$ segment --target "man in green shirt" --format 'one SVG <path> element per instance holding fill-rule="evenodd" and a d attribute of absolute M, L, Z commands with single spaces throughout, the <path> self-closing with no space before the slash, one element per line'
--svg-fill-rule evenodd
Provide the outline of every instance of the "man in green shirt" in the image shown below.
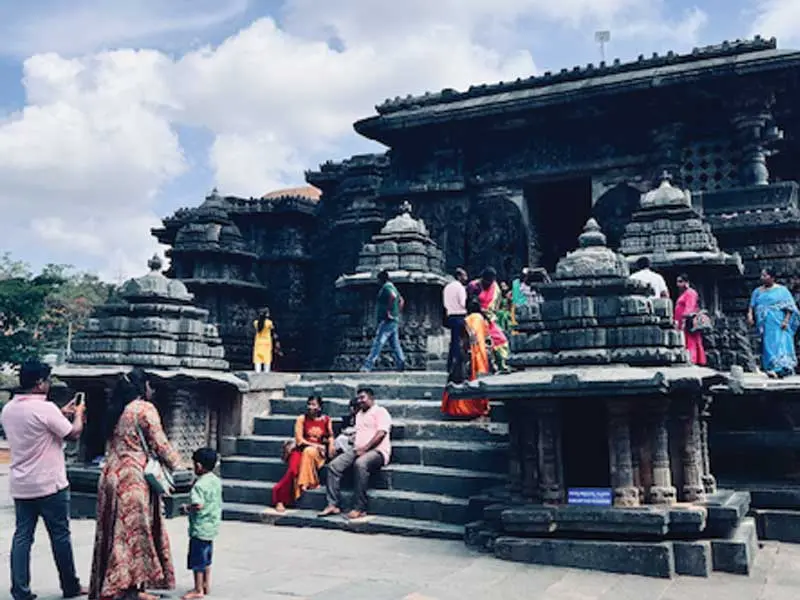
<path fill-rule="evenodd" d="M 201 448 L 194 452 L 193 457 L 195 473 L 198 477 L 190 493 L 190 504 L 182 506 L 182 512 L 189 514 L 189 533 L 190 539 L 187 566 L 194 574 L 195 588 L 183 596 L 183 600 L 201 598 L 209 593 L 210 585 L 210 574 L 213 551 L 213 541 L 218 534 L 222 516 L 222 487 L 220 479 L 213 473 L 218 457 L 216 451 L 210 448 Z"/>
<path fill-rule="evenodd" d="M 385 344 L 389 342 L 397 370 L 403 371 L 405 367 L 405 360 L 399 338 L 399 328 L 400 314 L 404 305 L 404 299 L 391 281 L 387 270 L 382 270 L 377 277 L 380 288 L 377 299 L 376 308 L 376 318 L 378 325 L 371 351 L 361 370 L 365 372 L 372 371 L 375 363 Z"/>

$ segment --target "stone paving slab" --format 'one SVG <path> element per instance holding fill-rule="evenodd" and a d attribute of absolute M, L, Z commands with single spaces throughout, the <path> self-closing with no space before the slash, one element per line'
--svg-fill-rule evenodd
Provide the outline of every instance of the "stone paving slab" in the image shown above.
<path fill-rule="evenodd" d="M 759 551 L 750 577 L 716 573 L 706 580 L 683 576 L 667 580 L 510 563 L 468 550 L 462 542 L 375 535 L 362 535 L 339 531 L 270 527 L 256 524 L 225 522 L 216 544 L 212 598 L 239 600 L 466 600 L 479 599 L 532 600 L 691 600 L 723 598 L 727 600 L 786 600 L 797 598 L 800 587 L 800 545 L 769 542 Z M 40 526 L 33 552 L 32 566 L 34 590 L 42 600 L 54 600 L 61 597 L 44 527 Z M 7 597 L 9 549 L 13 532 L 13 507 L 8 495 L 7 466 L 0 466 L 0 598 Z M 187 540 L 186 524 L 182 518 L 168 522 L 179 587 L 170 597 L 177 597 L 191 586 L 191 574 L 183 569 Z M 88 582 L 94 531 L 94 521 L 73 521 L 74 547 L 81 577 Z"/>

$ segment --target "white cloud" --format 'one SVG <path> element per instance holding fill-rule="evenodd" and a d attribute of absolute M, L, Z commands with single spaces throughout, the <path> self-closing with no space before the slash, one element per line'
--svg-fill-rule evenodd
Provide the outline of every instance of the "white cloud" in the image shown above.
<path fill-rule="evenodd" d="M 41 0 L 25 3 L 12 0 L 8 6 L 0 9 L 0 51 L 25 57 L 39 52 L 57 52 L 69 55 L 75 55 L 128 44 L 137 46 L 142 43 L 169 43 L 169 38 L 208 30 L 241 14 L 248 7 L 248 0 L 139 0 L 128 2 L 113 0 Z"/>
<path fill-rule="evenodd" d="M 394 0 L 286 0 L 281 29 L 272 18 L 261 18 L 221 43 L 172 57 L 157 51 L 105 51 L 70 59 L 52 53 L 33 56 L 24 63 L 25 107 L 0 122 L 0 208 L 9 216 L 0 227 L 9 249 L 33 245 L 60 261 L 95 267 L 108 277 L 141 273 L 156 244 L 148 232 L 155 219 L 157 194 L 190 167 L 176 131 L 185 127 L 200 128 L 214 135 L 207 161 L 222 192 L 257 196 L 280 186 L 302 183 L 302 172 L 325 158 L 344 157 L 344 149 L 363 144 L 352 130 L 352 122 L 373 112 L 373 106 L 388 97 L 532 75 L 536 69 L 524 35 L 529 21 L 586 27 L 613 23 L 628 37 L 689 43 L 706 21 L 703 11 L 692 10 L 677 21 L 663 18 L 664 7 L 659 0 L 496 0 L 493 4 L 480 0 L 412 0 L 402 5 Z M 208 10 L 192 22 L 175 13 L 159 22 L 154 0 L 148 0 L 138 8 L 123 8 L 114 18 L 140 10 L 130 35 L 202 27 L 241 5 L 233 0 L 210 12 L 211 2 L 200 2 Z M 123 36 L 113 19 L 98 32 L 87 32 L 89 46 Z"/>
<path fill-rule="evenodd" d="M 766 37 L 777 37 L 781 42 L 800 41 L 800 0 L 755 0 L 755 18 L 751 32 L 752 35 L 759 34 Z"/>

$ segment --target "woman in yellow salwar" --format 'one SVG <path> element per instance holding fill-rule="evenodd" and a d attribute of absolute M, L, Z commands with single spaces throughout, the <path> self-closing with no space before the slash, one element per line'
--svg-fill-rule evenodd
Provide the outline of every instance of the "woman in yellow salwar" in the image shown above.
<path fill-rule="evenodd" d="M 468 295 L 477 298 L 484 315 L 488 321 L 489 333 L 492 344 L 492 349 L 497 368 L 500 373 L 510 372 L 506 362 L 510 354 L 509 341 L 497 322 L 497 312 L 500 307 L 502 296 L 497 279 L 497 274 L 494 268 L 488 267 L 483 272 L 480 279 L 475 280 L 468 285 Z"/>
<path fill-rule="evenodd" d="M 254 321 L 255 335 L 253 350 L 253 358 L 254 370 L 257 372 L 270 372 L 272 367 L 273 355 L 273 339 L 275 335 L 274 325 L 270 318 L 270 313 L 269 309 L 264 309 L 259 315 L 258 319 Z"/>
<path fill-rule="evenodd" d="M 481 307 L 477 298 L 472 298 L 467 302 L 468 315 L 465 320 L 465 329 L 470 349 L 464 355 L 469 357 L 469 367 L 468 380 L 473 380 L 490 372 L 488 349 L 486 341 L 490 336 L 489 323 L 481 311 Z M 488 399 L 451 399 L 445 390 L 442 401 L 442 412 L 450 417 L 471 419 L 488 418 L 490 410 Z"/>
<path fill-rule="evenodd" d="M 272 490 L 273 505 L 278 512 L 283 512 L 287 506 L 294 504 L 305 491 L 317 488 L 320 484 L 318 474 L 328 457 L 334 456 L 334 439 L 331 418 L 323 413 L 323 404 L 321 396 L 310 396 L 307 401 L 306 413 L 298 417 L 295 423 L 295 435 L 292 446 L 286 453 L 284 460 L 289 464 L 285 474 Z"/>

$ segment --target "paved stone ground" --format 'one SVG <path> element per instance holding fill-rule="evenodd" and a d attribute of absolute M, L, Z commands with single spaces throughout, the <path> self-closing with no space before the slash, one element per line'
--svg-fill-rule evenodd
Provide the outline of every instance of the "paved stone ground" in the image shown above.
<path fill-rule="evenodd" d="M 225 523 L 216 544 L 212 598 L 239 600 L 302 600 L 306 599 L 343 600 L 537 600 L 612 600 L 694 600 L 723 598 L 727 600 L 795 600 L 800 593 L 800 545 L 768 543 L 759 553 L 754 574 L 749 577 L 715 574 L 708 580 L 682 577 L 664 580 L 514 564 L 473 553 L 460 543 L 387 536 L 365 536 L 336 531 L 284 528 L 242 523 Z M 61 598 L 45 530 L 40 525 L 32 561 L 34 590 L 42 600 Z M 0 465 L 0 598 L 8 597 L 8 555 L 13 528 L 13 507 L 8 495 L 7 466 Z M 177 597 L 191 586 L 191 574 L 183 569 L 187 538 L 185 521 L 173 520 L 169 525 L 178 578 L 178 589 L 171 597 Z M 82 578 L 88 583 L 94 528 L 93 521 L 75 521 L 72 528 L 76 558 Z"/>

